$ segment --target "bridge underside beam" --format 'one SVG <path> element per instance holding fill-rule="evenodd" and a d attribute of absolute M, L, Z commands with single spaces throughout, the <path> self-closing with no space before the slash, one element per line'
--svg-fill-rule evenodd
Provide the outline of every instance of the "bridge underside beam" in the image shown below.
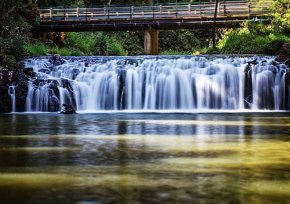
<path fill-rule="evenodd" d="M 153 27 L 151 26 L 146 26 L 145 30 L 144 31 L 144 53 L 147 55 L 158 55 L 158 47 L 159 35 L 159 31 Z"/>
<path fill-rule="evenodd" d="M 40 25 L 36 26 L 35 30 L 39 32 L 75 32 L 98 31 L 116 31 L 139 30 L 143 30 L 149 25 L 154 27 L 159 30 L 185 29 L 205 29 L 212 28 L 213 24 L 213 19 L 209 18 L 203 19 L 155 19 L 154 21 L 146 20 L 128 20 L 106 21 L 44 21 L 40 22 Z M 247 18 L 240 17 L 230 18 L 217 18 L 215 26 L 218 28 L 239 27 L 240 23 L 246 20 L 252 20 Z"/>

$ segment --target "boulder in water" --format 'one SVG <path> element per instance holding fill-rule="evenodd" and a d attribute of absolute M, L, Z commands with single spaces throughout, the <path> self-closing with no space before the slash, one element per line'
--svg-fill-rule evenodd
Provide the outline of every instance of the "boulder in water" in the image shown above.
<path fill-rule="evenodd" d="M 56 65 L 54 66 L 60 65 L 62 64 L 66 61 L 59 56 L 59 55 L 54 55 L 50 57 L 49 62 L 54 65 Z"/>
<path fill-rule="evenodd" d="M 59 113 L 64 114 L 76 114 L 76 111 L 75 110 L 71 105 L 67 104 L 63 104 L 62 107 L 62 111 Z"/>

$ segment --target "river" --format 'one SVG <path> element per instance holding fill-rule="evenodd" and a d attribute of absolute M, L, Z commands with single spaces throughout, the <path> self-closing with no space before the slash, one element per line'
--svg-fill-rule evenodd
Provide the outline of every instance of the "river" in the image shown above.
<path fill-rule="evenodd" d="M 133 203 L 270 203 L 290 203 L 290 84 L 289 67 L 270 56 L 168 56 L 108 57 L 65 57 L 51 56 L 47 57 L 26 58 L 22 63 L 24 66 L 23 83 L 11 82 L 7 88 L 6 101 L 10 101 L 11 113 L 0 115 L 0 204 L 46 204 L 59 203 L 66 204 Z M 73 107 L 78 114 L 58 114 L 63 104 Z"/>
<path fill-rule="evenodd" d="M 252 112 L 213 112 L 204 113 L 194 112 L 190 113 L 180 112 L 150 112 L 134 113 L 123 111 L 116 112 L 88 113 L 69 115 L 63 115 L 56 113 L 38 113 L 4 114 L 0 115 L 0 203 L 27 204 L 75 203 L 82 204 L 116 203 L 288 203 L 290 199 L 290 112 L 272 112 L 268 111 Z"/>

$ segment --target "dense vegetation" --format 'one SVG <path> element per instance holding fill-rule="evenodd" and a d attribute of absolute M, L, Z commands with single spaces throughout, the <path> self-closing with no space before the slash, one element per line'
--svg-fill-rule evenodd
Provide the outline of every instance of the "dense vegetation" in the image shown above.
<path fill-rule="evenodd" d="M 23 45 L 29 43 L 31 39 L 31 29 L 34 24 L 37 23 L 37 6 L 28 1 L 14 0 L 6 1 L 0 1 L 0 11 L 1 9 L 0 16 L 0 62 L 8 66 L 14 66 L 17 60 L 22 57 L 26 54 Z"/>
<path fill-rule="evenodd" d="M 6 0 L 0 2 L 0 7 L 1 11 L 0 16 L 0 63 L 6 66 L 11 67 L 15 66 L 17 61 L 24 56 L 29 55 L 43 55 L 50 54 L 73 55 L 136 55 L 143 54 L 143 34 L 141 31 L 119 32 L 102 32 L 80 33 L 66 33 L 64 41 L 60 41 L 60 33 L 55 33 L 50 37 L 50 41 L 44 42 L 32 35 L 31 28 L 38 23 L 38 18 L 37 7 L 56 6 L 86 6 L 116 4 L 143 4 L 164 3 L 174 3 L 177 1 L 162 0 L 158 1 L 148 0 L 56 0 Z M 290 42 L 290 17 L 289 0 L 268 0 L 266 1 L 271 3 L 271 14 L 267 17 L 271 20 L 268 24 L 257 22 L 243 24 L 242 28 L 238 29 L 224 29 L 218 30 L 217 36 L 219 39 L 216 49 L 211 47 L 211 32 L 207 30 L 202 30 L 198 31 L 194 30 L 160 31 L 160 50 L 161 54 L 223 53 L 230 54 L 278 54 L 283 43 Z M 264 0 L 260 0 L 261 3 L 265 3 Z M 189 0 L 186 2 L 193 2 Z"/>
<path fill-rule="evenodd" d="M 218 44 L 217 49 L 212 49 L 216 52 L 228 54 L 268 54 L 272 55 L 275 54 L 279 54 L 282 46 L 285 42 L 290 42 L 290 0 L 260 0 L 260 4 L 269 3 L 271 12 L 268 16 L 270 23 L 264 23 L 260 22 L 244 23 L 241 29 L 232 29 L 225 32 Z"/>

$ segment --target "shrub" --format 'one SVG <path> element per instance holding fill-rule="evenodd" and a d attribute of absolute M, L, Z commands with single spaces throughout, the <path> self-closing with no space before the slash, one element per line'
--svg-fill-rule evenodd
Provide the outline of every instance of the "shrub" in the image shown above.
<path fill-rule="evenodd" d="M 83 52 L 83 54 L 88 55 L 92 55 L 94 52 L 96 44 L 96 38 L 94 34 L 95 33 L 76 33 L 72 32 L 67 34 L 67 46 L 76 50 Z M 79 51 L 78 53 L 80 53 Z"/>
<path fill-rule="evenodd" d="M 109 38 L 107 41 L 107 49 L 108 55 L 127 55 L 127 53 L 124 49 L 120 42 L 119 42 L 114 38 Z"/>
<path fill-rule="evenodd" d="M 171 50 L 166 51 L 160 52 L 160 55 L 191 55 L 192 53 L 191 52 L 181 51 Z"/>
<path fill-rule="evenodd" d="M 23 47 L 26 53 L 31 56 L 35 56 L 46 55 L 48 52 L 47 47 L 42 43 L 38 42 L 36 43 L 32 43 L 24 45 Z"/>
<path fill-rule="evenodd" d="M 283 43 L 290 41 L 290 37 L 280 33 L 268 32 L 262 33 L 258 33 L 260 34 L 250 32 L 248 28 L 244 28 L 237 30 L 231 30 L 224 34 L 223 38 L 218 42 L 218 47 L 221 53 L 228 54 L 264 54 L 275 55 L 280 50 Z"/>

